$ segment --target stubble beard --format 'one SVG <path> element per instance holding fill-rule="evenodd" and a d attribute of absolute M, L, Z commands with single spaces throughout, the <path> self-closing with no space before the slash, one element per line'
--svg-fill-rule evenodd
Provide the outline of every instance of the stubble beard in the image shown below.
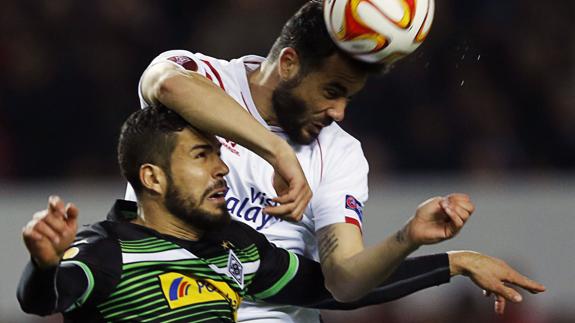
<path fill-rule="evenodd" d="M 231 222 L 231 217 L 226 207 L 225 203 L 218 207 L 219 212 L 212 212 L 202 209 L 199 202 L 192 198 L 182 196 L 181 191 L 173 183 L 171 176 L 168 176 L 168 189 L 165 198 L 165 206 L 168 211 L 175 216 L 194 228 L 204 231 L 211 231 L 223 228 Z M 211 186 L 204 193 L 198 201 L 203 201 L 212 190 Z M 222 186 L 218 184 L 214 186 Z"/>
<path fill-rule="evenodd" d="M 297 77 L 296 79 L 287 81 L 281 81 L 273 92 L 272 95 L 272 108 L 276 115 L 278 124 L 288 136 L 290 140 L 298 144 L 304 145 L 308 145 L 316 139 L 316 136 L 305 136 L 303 129 L 307 123 L 307 115 L 310 110 L 306 103 L 301 99 L 297 97 L 293 94 L 293 89 L 301 82 Z"/>

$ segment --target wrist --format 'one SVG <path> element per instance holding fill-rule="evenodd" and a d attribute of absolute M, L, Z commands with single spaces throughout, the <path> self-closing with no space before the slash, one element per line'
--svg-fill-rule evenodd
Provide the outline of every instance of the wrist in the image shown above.
<path fill-rule="evenodd" d="M 59 265 L 60 261 L 59 259 L 56 261 L 49 262 L 41 261 L 34 257 L 31 257 L 31 261 L 33 265 L 37 268 L 42 271 L 48 270 L 56 267 Z"/>
<path fill-rule="evenodd" d="M 394 237 L 396 242 L 406 247 L 409 251 L 410 252 L 412 252 L 418 249 L 421 245 L 420 243 L 419 243 L 415 240 L 413 238 L 409 233 L 408 224 L 401 229 L 402 230 L 397 231 Z"/>
<path fill-rule="evenodd" d="M 470 273 L 470 269 L 469 262 L 472 257 L 478 253 L 471 251 L 451 251 L 447 252 L 448 255 L 450 272 L 451 276 L 462 275 L 468 276 Z"/>

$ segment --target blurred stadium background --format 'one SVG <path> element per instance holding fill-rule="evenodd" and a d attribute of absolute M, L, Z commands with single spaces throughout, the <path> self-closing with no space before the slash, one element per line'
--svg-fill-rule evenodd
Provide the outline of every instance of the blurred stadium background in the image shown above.
<path fill-rule="evenodd" d="M 454 283 L 410 296 L 399 301 L 354 312 L 326 312 L 325 323 L 350 322 L 575 322 L 575 103 L 575 1 L 557 0 L 552 3 L 530 0 L 437 0 L 435 24 L 426 43 L 414 54 L 396 65 L 388 75 L 372 79 L 351 103 L 343 126 L 362 141 L 371 167 L 371 195 L 366 214 L 366 240 L 371 245 L 400 227 L 421 200 L 433 195 L 459 191 L 471 193 L 479 208 L 460 236 L 443 245 L 423 248 L 417 254 L 454 249 L 472 249 L 500 257 L 548 287 L 547 294 L 526 297 L 524 304 L 509 307 L 506 316 L 494 317 L 491 302 L 463 278 L 454 278 Z M 44 207 L 48 194 L 55 193 L 80 205 L 83 224 L 101 219 L 114 198 L 123 196 L 124 186 L 115 163 L 115 142 L 122 121 L 138 107 L 136 87 L 140 74 L 154 56 L 167 49 L 182 48 L 228 59 L 248 54 L 265 55 L 285 21 L 304 1 L 256 0 L 179 1 L 101 0 L 82 2 L 69 0 L 27 1 L 0 0 L 0 220 L 0 249 L 3 260 L 0 278 L 0 322 L 38 322 L 59 321 L 58 317 L 39 319 L 22 314 L 14 297 L 18 276 L 27 258 L 20 236 L 20 229 L 36 210 Z"/>

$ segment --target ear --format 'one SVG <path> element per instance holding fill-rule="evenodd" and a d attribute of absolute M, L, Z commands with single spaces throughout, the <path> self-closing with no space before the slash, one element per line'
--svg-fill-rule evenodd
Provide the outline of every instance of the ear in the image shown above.
<path fill-rule="evenodd" d="M 163 170 L 159 167 L 155 165 L 151 164 L 143 164 L 140 168 L 139 175 L 143 188 L 151 191 L 160 195 L 164 195 L 167 190 L 167 179 L 165 174 Z"/>
<path fill-rule="evenodd" d="M 291 79 L 295 77 L 299 72 L 300 67 L 300 63 L 299 56 L 294 48 L 286 47 L 281 50 L 279 55 L 278 62 L 278 72 L 281 80 L 286 81 Z"/>

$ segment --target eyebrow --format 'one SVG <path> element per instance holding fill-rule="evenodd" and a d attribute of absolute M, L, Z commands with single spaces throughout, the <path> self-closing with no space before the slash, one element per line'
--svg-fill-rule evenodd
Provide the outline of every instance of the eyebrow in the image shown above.
<path fill-rule="evenodd" d="M 194 145 L 190 150 L 190 151 L 202 149 L 208 150 L 212 150 L 214 149 L 213 145 L 207 144 L 197 144 L 199 145 Z"/>
<path fill-rule="evenodd" d="M 336 90 L 341 92 L 343 95 L 347 95 L 348 91 L 347 87 L 346 87 L 340 83 L 336 81 L 335 81 L 328 83 L 327 86 L 330 87 L 336 88 Z"/>

